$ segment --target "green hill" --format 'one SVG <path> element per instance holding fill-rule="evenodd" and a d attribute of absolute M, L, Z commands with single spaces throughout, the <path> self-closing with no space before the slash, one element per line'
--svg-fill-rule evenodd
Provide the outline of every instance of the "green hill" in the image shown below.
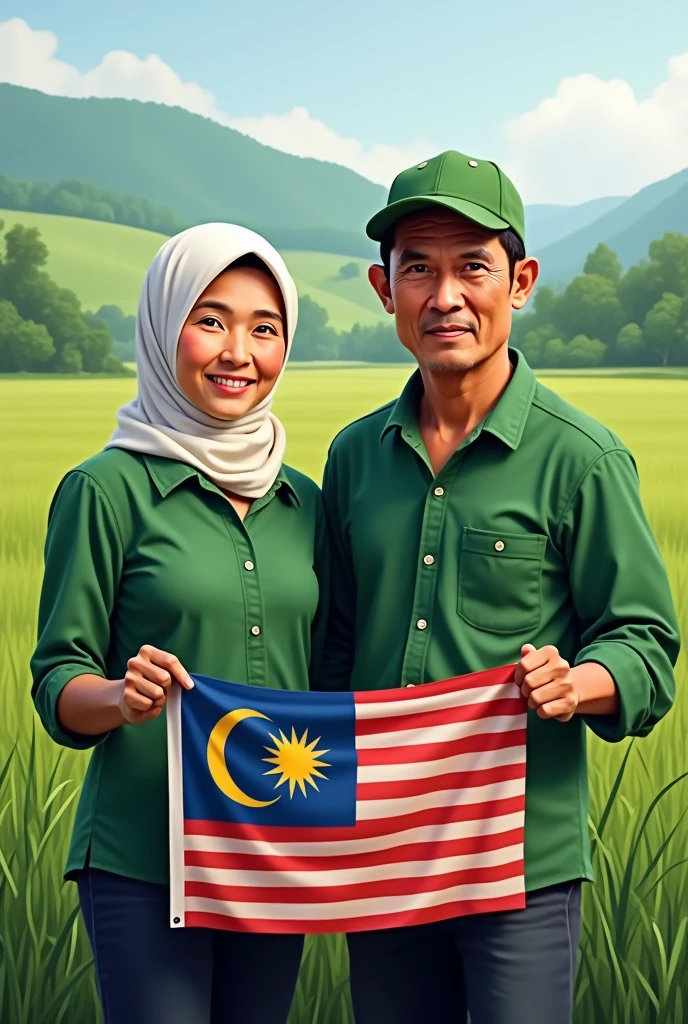
<path fill-rule="evenodd" d="M 536 255 L 547 246 L 552 245 L 569 235 L 586 227 L 608 212 L 625 202 L 625 197 L 604 197 L 573 206 L 535 204 L 526 207 L 526 236 L 528 251 Z"/>
<path fill-rule="evenodd" d="M 79 297 L 85 309 L 97 310 L 102 304 L 116 304 L 127 314 L 135 313 L 144 273 L 166 236 L 134 228 L 69 217 L 0 210 L 0 217 L 7 230 L 17 223 L 38 228 L 50 252 L 47 270 L 57 283 L 74 291 Z M 306 294 L 328 310 L 332 325 L 339 330 L 349 330 L 355 323 L 374 324 L 385 317 L 366 278 L 367 261 L 346 256 L 308 252 L 285 252 L 284 257 L 301 295 Z M 361 276 L 345 280 L 337 278 L 339 266 L 353 261 L 360 265 Z"/>
<path fill-rule="evenodd" d="M 328 234 L 343 236 L 356 244 L 361 257 L 375 251 L 363 232 L 366 221 L 385 201 L 385 190 L 344 167 L 312 159 L 299 158 L 268 147 L 236 131 L 179 108 L 119 99 L 61 97 L 0 83 L 0 135 L 9 142 L 0 153 L 0 171 L 14 178 L 52 182 L 71 177 L 85 178 L 105 188 L 145 198 L 170 209 L 183 225 L 216 220 L 242 223 L 264 233 L 280 248 L 295 248 L 288 240 L 309 231 L 321 235 L 325 247 Z M 342 247 L 329 247 L 326 251 L 340 252 Z"/>
<path fill-rule="evenodd" d="M 600 242 L 604 242 L 616 251 L 623 265 L 627 267 L 646 256 L 649 244 L 668 231 L 688 232 L 688 168 L 646 187 L 585 227 L 536 252 L 542 266 L 542 282 L 565 284 L 582 269 L 586 257 Z"/>

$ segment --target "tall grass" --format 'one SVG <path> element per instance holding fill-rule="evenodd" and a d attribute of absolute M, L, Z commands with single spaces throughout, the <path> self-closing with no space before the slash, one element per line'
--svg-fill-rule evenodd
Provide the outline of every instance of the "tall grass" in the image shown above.
<path fill-rule="evenodd" d="M 75 805 L 88 754 L 58 748 L 43 734 L 30 702 L 28 663 L 34 641 L 36 603 L 41 574 L 42 545 L 48 501 L 63 471 L 100 447 L 109 434 L 115 407 L 134 391 L 132 381 L 0 381 L 0 436 L 3 485 L 0 491 L 0 682 L 3 698 L 0 720 L 0 1022 L 6 1024 L 100 1024 L 89 946 L 77 912 L 74 886 L 61 880 Z M 591 828 L 597 883 L 584 892 L 583 934 L 576 999 L 576 1024 L 682 1024 L 688 1017 L 688 746 L 687 661 L 682 653 L 677 673 L 679 697 L 676 707 L 648 739 L 609 746 L 591 737 Z M 621 434 L 637 455 L 646 506 L 668 565 L 684 638 L 688 635 L 688 454 L 684 448 L 688 418 L 688 381 L 591 380 L 547 382 Z M 408 370 L 297 371 L 287 376 L 277 411 L 290 431 L 290 462 L 318 478 L 330 436 L 345 422 L 397 393 Z M 308 940 L 289 1024 L 353 1024 L 348 988 L 346 948 L 342 936 Z"/>

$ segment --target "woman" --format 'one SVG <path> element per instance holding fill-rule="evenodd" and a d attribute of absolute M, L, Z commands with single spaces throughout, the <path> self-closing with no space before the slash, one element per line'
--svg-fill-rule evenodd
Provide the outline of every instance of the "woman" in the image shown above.
<path fill-rule="evenodd" d="M 37 647 L 32 660 L 33 697 L 44 726 L 55 742 L 77 749 L 94 748 L 77 813 L 65 877 L 77 880 L 80 902 L 92 948 L 106 1024 L 282 1024 L 287 1019 L 300 965 L 303 937 L 169 929 L 168 822 L 165 705 L 170 686 L 192 687 L 191 672 L 271 688 L 308 688 L 323 630 L 324 521 L 318 488 L 311 480 L 283 464 L 285 432 L 271 411 L 274 390 L 283 373 L 296 326 L 297 300 L 294 284 L 277 252 L 263 238 L 235 225 L 211 224 L 189 229 L 165 243 L 153 261 L 144 284 L 137 319 L 138 397 L 119 411 L 117 430 L 105 449 L 65 476 L 51 505 Z"/>

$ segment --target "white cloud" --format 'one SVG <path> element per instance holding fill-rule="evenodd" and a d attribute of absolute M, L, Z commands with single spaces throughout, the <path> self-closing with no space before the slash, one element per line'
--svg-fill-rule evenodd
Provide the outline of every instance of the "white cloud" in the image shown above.
<path fill-rule="evenodd" d="M 508 122 L 503 128 L 508 155 L 503 164 L 528 202 L 550 202 L 572 204 L 602 195 L 629 194 L 650 183 L 688 166 L 688 52 L 669 61 L 667 78 L 644 101 L 637 98 L 629 82 L 619 79 L 605 81 L 589 73 L 563 79 L 554 93 L 534 109 Z M 298 106 L 285 114 L 235 118 L 219 107 L 213 93 L 194 82 L 186 82 L 155 54 L 142 59 L 126 51 L 111 51 L 94 67 L 84 72 L 57 58 L 58 40 L 52 32 L 35 30 L 19 17 L 0 23 L 0 80 L 58 95 L 120 97 L 178 106 L 231 127 L 279 150 L 343 165 L 376 182 L 388 186 L 397 172 L 441 149 L 428 140 L 418 139 L 401 148 L 378 144 L 367 148 L 356 138 L 345 138 Z"/>
<path fill-rule="evenodd" d="M 437 147 L 420 139 L 401 149 L 379 144 L 367 149 L 355 138 L 343 138 L 322 122 L 315 119 L 301 106 L 283 115 L 267 115 L 250 118 L 233 118 L 219 108 L 212 93 L 195 82 L 184 82 L 176 72 L 157 56 L 151 54 L 143 60 L 126 51 L 110 51 L 95 68 L 83 72 L 57 58 L 58 38 L 50 31 L 35 31 L 21 18 L 0 22 L 0 81 L 40 90 L 46 93 L 76 97 L 121 97 L 178 106 L 233 128 L 265 144 L 295 155 L 323 160 L 343 165 L 380 184 L 389 185 L 397 172 L 434 152 Z"/>
<path fill-rule="evenodd" d="M 430 142 L 416 141 L 401 149 L 378 144 L 367 150 L 357 139 L 340 137 L 335 131 L 322 122 L 312 118 L 305 108 L 299 107 L 282 116 L 266 115 L 254 118 L 232 119 L 229 123 L 238 130 L 257 139 L 265 144 L 292 154 L 304 157 L 314 157 L 343 165 L 380 184 L 389 185 L 396 174 L 406 167 L 427 157 L 437 150 Z"/>
<path fill-rule="evenodd" d="M 688 52 L 669 61 L 667 80 L 658 85 L 647 99 L 639 100 L 628 82 L 618 79 L 605 81 L 593 75 L 585 74 L 563 79 L 552 97 L 546 98 L 533 110 L 510 121 L 504 130 L 510 149 L 505 166 L 527 201 L 574 203 L 603 195 L 625 195 L 688 166 Z"/>

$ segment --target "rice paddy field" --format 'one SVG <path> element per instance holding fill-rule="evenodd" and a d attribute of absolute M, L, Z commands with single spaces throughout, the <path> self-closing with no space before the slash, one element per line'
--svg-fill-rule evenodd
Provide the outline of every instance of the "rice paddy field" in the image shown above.
<path fill-rule="evenodd" d="M 28 664 L 33 645 L 48 502 L 64 471 L 100 448 L 112 430 L 116 408 L 135 393 L 136 380 L 5 380 L 0 380 L 0 594 L 0 980 L 0 1020 L 5 1024 L 99 1024 L 100 1018 L 88 944 L 77 913 L 74 886 L 62 882 L 61 873 L 79 787 L 88 755 L 60 749 L 42 733 L 31 704 Z M 576 1024 L 681 1024 L 688 1019 L 688 743 L 688 675 L 684 652 L 677 670 L 677 705 L 648 739 L 610 746 L 594 740 L 590 746 L 592 801 L 590 823 L 598 881 L 585 890 L 583 935 L 576 998 Z M 646 508 L 668 565 L 684 641 L 688 627 L 688 379 L 548 377 L 546 384 L 617 432 L 636 454 Z M 409 369 L 290 369 L 275 407 L 289 431 L 289 462 L 319 480 L 330 439 L 339 427 L 398 393 Z M 289 1024 L 352 1024 L 344 940 L 340 936 L 308 942 Z"/>

